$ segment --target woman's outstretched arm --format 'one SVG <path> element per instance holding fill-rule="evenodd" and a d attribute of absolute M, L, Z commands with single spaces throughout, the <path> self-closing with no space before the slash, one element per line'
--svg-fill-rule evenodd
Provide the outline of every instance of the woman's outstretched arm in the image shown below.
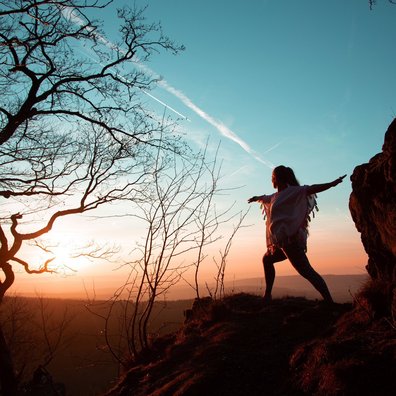
<path fill-rule="evenodd" d="M 314 194 L 319 193 L 337 185 L 342 182 L 346 175 L 344 175 L 340 177 L 331 182 L 322 184 L 317 184 L 309 186 L 307 186 L 307 195 L 311 195 Z"/>
<path fill-rule="evenodd" d="M 250 203 L 260 201 L 267 201 L 269 200 L 269 196 L 265 195 L 260 195 L 262 196 L 254 196 L 248 199 L 248 203 Z"/>

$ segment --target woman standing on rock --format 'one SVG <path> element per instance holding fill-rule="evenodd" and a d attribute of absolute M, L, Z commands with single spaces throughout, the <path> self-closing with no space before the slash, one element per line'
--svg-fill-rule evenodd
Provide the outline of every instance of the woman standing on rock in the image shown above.
<path fill-rule="evenodd" d="M 263 206 L 266 217 L 266 227 L 267 251 L 263 258 L 266 287 L 264 298 L 266 302 L 271 301 L 271 294 L 275 276 L 274 263 L 288 259 L 299 274 L 308 280 L 322 296 L 325 302 L 334 302 L 324 280 L 312 267 L 306 255 L 306 247 L 308 232 L 307 227 L 310 213 L 316 206 L 315 194 L 322 192 L 341 183 L 346 174 L 331 182 L 322 184 L 300 186 L 292 169 L 282 165 L 274 168 L 272 175 L 272 184 L 278 191 L 271 195 L 255 196 L 249 199 L 247 203 L 258 202 Z"/>

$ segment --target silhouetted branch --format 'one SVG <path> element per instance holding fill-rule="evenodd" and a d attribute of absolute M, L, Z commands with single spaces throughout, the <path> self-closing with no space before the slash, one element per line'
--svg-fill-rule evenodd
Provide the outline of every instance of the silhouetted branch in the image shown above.
<path fill-rule="evenodd" d="M 98 0 L 88 1 L 79 5 L 74 4 L 73 0 L 38 0 L 34 2 L 20 2 L 15 8 L 10 0 L 2 0 L 0 3 L 4 8 L 9 8 L 4 10 L 0 10 L 0 16 L 22 13 L 30 13 L 33 9 L 38 8 L 44 5 L 55 5 L 59 7 L 75 7 L 79 9 L 90 8 L 104 8 L 114 1 L 113 0 L 109 0 L 102 2 Z"/>
<path fill-rule="evenodd" d="M 220 250 L 220 261 L 218 264 L 214 258 L 218 271 L 215 280 L 215 289 L 211 296 L 215 299 L 219 298 L 223 298 L 225 295 L 224 280 L 227 260 L 232 244 L 234 238 L 239 229 L 246 227 L 243 223 L 249 211 L 249 210 L 244 213 L 240 214 L 240 217 L 236 225 L 233 226 L 233 230 L 227 241 L 223 251 Z"/>
<path fill-rule="evenodd" d="M 105 8 L 110 2 L 102 2 L 66 1 L 37 2 L 33 0 L 26 0 L 24 7 L 20 7 L 18 12 L 0 12 L 0 21 L 3 27 L 0 31 L 0 53 L 3 57 L 5 69 L 0 75 L 4 81 L 13 82 L 12 90 L 2 92 L 4 98 L 0 107 L 0 145 L 7 141 L 28 122 L 35 123 L 57 117 L 73 122 L 80 120 L 87 124 L 94 124 L 107 130 L 117 142 L 121 139 L 119 134 L 133 137 L 138 142 L 151 143 L 145 128 L 137 130 L 133 127 L 133 118 L 146 112 L 140 105 L 137 95 L 141 89 L 148 89 L 156 80 L 138 70 L 126 71 L 120 67 L 132 59 L 139 61 L 139 51 L 143 60 L 157 48 L 178 52 L 184 47 L 174 45 L 167 37 L 163 36 L 159 25 L 151 24 L 146 25 L 141 11 L 137 10 L 130 12 L 124 10 L 119 13 L 120 23 L 121 44 L 114 45 L 107 40 L 98 21 L 90 20 L 84 12 L 85 8 Z M 68 44 L 71 39 L 79 41 L 86 49 L 94 54 L 85 56 Z M 33 9 L 34 18 L 27 10 Z M 119 123 L 120 117 L 125 117 L 123 123 Z M 20 4 L 14 0 L 9 0 L 10 3 Z M 151 38 L 156 31 L 157 39 Z"/>
<path fill-rule="evenodd" d="M 43 265 L 36 270 L 33 269 L 33 270 L 29 268 L 29 264 L 27 262 L 16 257 L 13 257 L 11 260 L 16 262 L 22 265 L 27 273 L 29 274 L 33 274 L 52 273 L 56 273 L 56 270 L 50 269 L 49 270 L 48 265 L 56 258 L 51 258 L 45 261 Z"/>
<path fill-rule="evenodd" d="M 376 5 L 377 1 L 378 0 L 369 0 L 369 6 L 371 10 L 372 10 L 375 5 Z M 394 0 L 387 0 L 388 2 L 392 4 L 396 4 L 396 1 Z"/>

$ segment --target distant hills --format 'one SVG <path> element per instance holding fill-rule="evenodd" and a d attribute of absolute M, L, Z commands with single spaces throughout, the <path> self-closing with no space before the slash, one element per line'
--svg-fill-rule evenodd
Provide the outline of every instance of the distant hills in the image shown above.
<path fill-rule="evenodd" d="M 34 297 L 38 294 L 51 298 L 74 299 L 87 299 L 87 293 L 92 296 L 94 293 L 96 300 L 106 300 L 112 297 L 118 285 L 100 286 L 108 283 L 99 278 L 94 290 L 88 286 L 86 291 L 82 283 L 80 289 L 75 286 L 72 290 L 67 284 L 67 279 L 53 279 L 53 283 L 59 287 L 49 290 L 44 286 L 49 283 L 41 283 L 39 278 L 34 278 L 34 289 L 32 289 L 32 285 L 18 283 L 21 287 L 16 290 L 16 294 L 21 296 Z M 325 275 L 323 276 L 326 281 L 335 301 L 340 303 L 353 301 L 353 296 L 359 289 L 368 277 L 368 274 L 351 274 L 349 275 Z M 276 276 L 273 294 L 274 298 L 281 298 L 287 296 L 304 297 L 310 299 L 320 299 L 321 297 L 311 285 L 311 284 L 299 275 L 294 275 L 290 276 Z M 264 276 L 262 277 L 241 279 L 225 282 L 225 291 L 227 295 L 243 292 L 260 295 L 264 294 L 265 285 Z M 191 286 L 181 282 L 172 287 L 168 292 L 165 297 L 167 301 L 194 299 L 197 296 Z M 215 284 L 204 285 L 203 283 L 200 287 L 200 296 L 206 296 L 209 294 L 208 290 L 215 290 Z M 119 279 L 118 287 L 122 282 L 122 279 Z M 24 290 L 33 290 L 29 292 L 24 292 Z"/>
<path fill-rule="evenodd" d="M 332 294 L 335 301 L 340 303 L 351 302 L 354 296 L 368 278 L 367 274 L 362 275 L 354 274 L 349 275 L 325 275 L 323 276 Z M 310 299 L 321 299 L 320 295 L 307 280 L 298 275 L 290 276 L 276 276 L 273 294 L 274 298 L 279 298 L 292 296 L 295 297 L 304 297 Z M 264 277 L 251 278 L 236 280 L 225 283 L 225 288 L 226 294 L 247 293 L 262 295 L 264 294 L 265 284 Z M 185 285 L 176 285 L 169 293 L 166 297 L 170 300 L 194 298 L 194 291 L 189 287 Z M 201 295 L 208 295 L 206 287 L 201 286 Z M 210 284 L 209 289 L 215 289 Z"/>

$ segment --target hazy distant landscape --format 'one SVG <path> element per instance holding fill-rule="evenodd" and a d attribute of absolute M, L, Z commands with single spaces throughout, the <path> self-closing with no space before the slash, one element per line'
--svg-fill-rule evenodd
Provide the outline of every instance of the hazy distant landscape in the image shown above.
<path fill-rule="evenodd" d="M 363 275 L 352 274 L 354 275 L 325 275 L 323 276 L 336 302 L 351 302 L 354 295 L 369 276 L 365 274 Z M 275 298 L 289 296 L 294 296 L 305 297 L 309 299 L 321 299 L 320 295 L 315 290 L 310 283 L 299 275 L 293 275 L 289 276 L 276 276 L 273 294 Z M 231 282 L 225 282 L 225 289 L 227 294 L 233 294 L 243 292 L 262 295 L 264 293 L 265 283 L 264 277 L 252 278 L 236 280 Z M 175 285 L 166 296 L 170 299 L 185 299 L 194 298 L 194 292 L 190 287 L 181 285 Z M 203 285 L 200 292 L 204 295 L 208 293 Z"/>
<path fill-rule="evenodd" d="M 46 367 L 55 383 L 64 383 L 67 395 L 78 396 L 97 395 L 108 389 L 120 374 L 118 365 L 112 357 L 105 339 L 105 318 L 111 303 L 107 301 L 98 301 L 89 303 L 83 300 L 41 298 L 43 309 L 40 308 L 40 299 L 13 296 L 5 299 L 1 314 L 5 332 L 10 340 L 10 345 L 13 351 L 16 369 L 23 372 L 22 382 L 30 380 L 35 369 L 44 362 L 49 353 L 49 349 L 46 343 L 48 339 L 54 352 L 54 357 L 51 363 Z M 155 304 L 154 310 L 148 327 L 154 338 L 179 329 L 183 322 L 183 311 L 191 307 L 192 300 L 181 300 L 179 301 L 159 302 Z M 107 335 L 118 342 L 126 349 L 119 331 L 119 324 L 122 313 L 122 302 L 118 302 L 117 313 L 109 325 Z M 26 360 L 25 344 L 36 346 L 29 353 L 29 361 Z M 59 345 L 55 347 L 64 319 L 66 323 L 61 335 Z M 43 328 L 42 318 L 45 318 L 45 328 Z"/>
<path fill-rule="evenodd" d="M 57 293 L 53 291 L 47 294 L 43 291 L 45 288 L 43 283 L 39 283 L 40 279 L 36 279 L 35 284 L 40 292 L 22 292 L 23 288 L 16 290 L 16 294 L 28 297 L 36 297 L 38 294 L 47 297 L 63 299 L 83 300 L 87 299 L 87 293 L 89 298 L 95 297 L 96 299 L 105 300 L 112 297 L 115 290 L 114 286 L 101 287 L 96 285 L 94 289 L 89 288 L 85 289 L 81 285 L 81 289 L 76 288 L 71 292 L 66 295 L 63 288 L 59 288 Z M 323 275 L 336 302 L 348 302 L 352 300 L 351 292 L 353 295 L 357 291 L 368 276 L 367 274 L 353 274 L 349 275 Z M 289 276 L 277 276 L 275 280 L 274 293 L 274 297 L 293 296 L 302 296 L 311 299 L 321 298 L 320 296 L 313 288 L 311 284 L 299 275 L 291 275 Z M 225 290 L 227 294 L 246 292 L 256 294 L 264 294 L 265 282 L 264 277 L 257 277 L 255 278 L 238 279 L 230 281 L 225 281 Z M 165 297 L 166 301 L 175 300 L 192 299 L 197 296 L 193 288 L 185 283 L 179 282 L 170 288 Z M 209 294 L 208 287 L 212 292 L 215 288 L 215 284 L 200 284 L 200 293 L 204 296 Z"/>

